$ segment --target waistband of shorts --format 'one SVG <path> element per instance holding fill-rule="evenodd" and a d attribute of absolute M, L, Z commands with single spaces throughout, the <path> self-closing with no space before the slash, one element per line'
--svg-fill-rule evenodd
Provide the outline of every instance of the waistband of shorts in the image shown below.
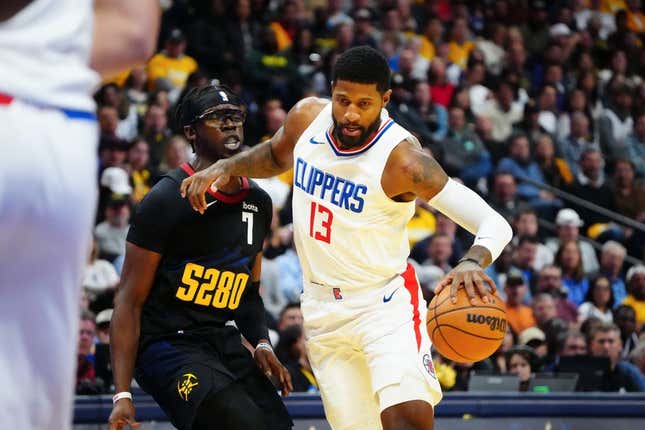
<path fill-rule="evenodd" d="M 24 102 L 37 107 L 42 108 L 50 109 L 59 111 L 69 119 L 79 120 L 96 121 L 96 113 L 87 111 L 77 110 L 70 109 L 52 106 L 44 106 L 29 102 Z M 16 99 L 12 96 L 4 93 L 0 93 L 0 105 L 9 105 Z"/>
<path fill-rule="evenodd" d="M 384 282 L 363 287 L 351 287 L 349 284 L 344 286 L 334 286 L 303 280 L 303 292 L 302 297 L 315 299 L 321 301 L 330 301 L 328 302 L 347 300 L 366 298 L 374 294 L 392 282 L 396 277 L 382 281 Z"/>

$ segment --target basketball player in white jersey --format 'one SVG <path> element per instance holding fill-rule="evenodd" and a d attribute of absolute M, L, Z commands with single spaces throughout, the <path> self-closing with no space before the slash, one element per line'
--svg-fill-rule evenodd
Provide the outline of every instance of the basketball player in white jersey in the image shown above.
<path fill-rule="evenodd" d="M 495 285 L 481 270 L 496 258 L 513 235 L 508 223 L 471 190 L 448 178 L 439 165 L 419 147 L 417 140 L 406 130 L 391 120 L 385 109 L 390 97 L 390 71 L 384 56 L 370 47 L 357 47 L 344 52 L 336 62 L 332 75 L 332 101 L 310 98 L 300 101 L 289 113 L 282 128 L 268 141 L 234 157 L 222 161 L 183 181 L 181 192 L 188 196 L 194 209 L 203 212 L 207 210 L 203 194 L 212 183 L 215 188 L 233 175 L 268 177 L 294 167 L 293 220 L 296 245 L 304 276 L 302 303 L 309 357 L 319 384 L 327 418 L 333 429 L 433 429 L 433 408 L 443 396 L 430 357 L 431 344 L 425 326 L 426 307 L 414 271 L 406 262 L 409 252 L 406 224 L 413 214 L 415 197 L 423 198 L 477 236 L 473 245 L 455 268 L 442 280 L 440 288 L 450 287 L 454 298 L 458 284 L 463 283 L 473 303 L 486 302 Z"/>
<path fill-rule="evenodd" d="M 74 390 L 81 276 L 90 248 L 92 225 L 96 205 L 97 127 L 92 93 L 99 80 L 98 73 L 113 73 L 146 60 L 154 50 L 159 19 L 158 0 L 1 0 L 0 10 L 0 423 L 4 429 L 70 429 Z"/>

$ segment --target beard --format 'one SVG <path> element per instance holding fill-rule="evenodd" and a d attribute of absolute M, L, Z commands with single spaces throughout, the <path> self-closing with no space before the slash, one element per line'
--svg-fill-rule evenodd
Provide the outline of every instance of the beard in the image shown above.
<path fill-rule="evenodd" d="M 366 128 L 356 124 L 348 124 L 350 123 L 339 124 L 333 116 L 332 117 L 334 126 L 332 134 L 341 144 L 344 149 L 358 147 L 364 144 L 367 139 L 378 129 L 381 123 L 380 115 L 376 120 Z M 342 133 L 342 127 L 350 127 L 360 129 L 361 133 L 357 136 L 348 136 Z"/>

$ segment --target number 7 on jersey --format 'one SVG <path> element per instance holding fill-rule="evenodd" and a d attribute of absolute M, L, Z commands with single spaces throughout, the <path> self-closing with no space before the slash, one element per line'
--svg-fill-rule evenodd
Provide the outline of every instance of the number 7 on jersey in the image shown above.
<path fill-rule="evenodd" d="M 310 236 L 317 240 L 325 242 L 329 244 L 331 239 L 331 229 L 333 218 L 333 213 L 326 207 L 315 202 L 311 202 L 310 211 L 310 221 L 309 232 Z"/>

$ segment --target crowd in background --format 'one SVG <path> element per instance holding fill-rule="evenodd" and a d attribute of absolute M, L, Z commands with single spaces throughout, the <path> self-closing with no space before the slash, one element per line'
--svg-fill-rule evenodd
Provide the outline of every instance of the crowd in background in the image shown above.
<path fill-rule="evenodd" d="M 454 363 L 435 354 L 435 367 L 444 390 L 466 390 L 472 372 L 517 373 L 524 389 L 534 373 L 557 370 L 562 357 L 577 355 L 608 358 L 609 366 L 601 391 L 645 391 L 645 337 L 640 335 L 645 319 L 645 186 L 645 10 L 640 0 L 485 0 L 475 1 L 351 0 L 212 0 L 208 1 L 166 0 L 158 53 L 148 63 L 107 80 L 95 94 L 100 130 L 98 185 L 100 190 L 93 249 L 85 272 L 79 347 L 78 393 L 99 393 L 110 389 L 108 342 L 112 300 L 122 264 L 130 214 L 161 175 L 192 159 L 192 150 L 173 120 L 173 108 L 187 89 L 214 81 L 230 86 L 246 103 L 245 145 L 250 147 L 268 138 L 280 128 L 289 109 L 303 96 L 330 97 L 330 70 L 339 54 L 352 46 L 368 44 L 384 52 L 392 70 L 392 94 L 388 109 L 390 116 L 417 136 L 423 147 L 436 158 L 447 172 L 479 193 L 512 224 L 516 236 L 497 261 L 487 269 L 507 304 L 508 331 L 501 348 L 489 359 L 479 363 Z M 276 352 L 291 370 L 297 391 L 316 391 L 317 384 L 305 354 L 299 298 L 303 279 L 292 241 L 290 196 L 293 176 L 291 172 L 258 182 L 272 197 L 274 208 L 272 233 L 264 248 L 262 290 Z M 435 284 L 470 247 L 471 235 L 420 200 L 409 226 L 411 254 L 426 300 L 431 300 Z"/>

